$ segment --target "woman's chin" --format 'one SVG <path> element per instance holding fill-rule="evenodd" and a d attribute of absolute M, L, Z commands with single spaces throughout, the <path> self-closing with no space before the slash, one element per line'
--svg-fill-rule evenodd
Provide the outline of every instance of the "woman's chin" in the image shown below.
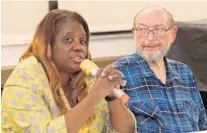
<path fill-rule="evenodd" d="M 76 65 L 71 68 L 70 66 L 70 69 L 72 73 L 76 73 L 80 71 L 81 69 L 79 65 Z"/>

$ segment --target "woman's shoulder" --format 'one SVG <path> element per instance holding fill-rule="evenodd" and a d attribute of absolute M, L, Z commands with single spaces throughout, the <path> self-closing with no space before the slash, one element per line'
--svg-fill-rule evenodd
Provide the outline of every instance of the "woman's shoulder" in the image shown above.
<path fill-rule="evenodd" d="M 39 63 L 35 56 L 31 56 L 23 60 L 19 63 L 11 74 L 11 76 L 16 75 L 23 74 L 28 73 L 26 74 L 34 75 L 42 73 L 44 73 L 44 71 L 41 64 Z"/>
<path fill-rule="evenodd" d="M 21 86 L 27 88 L 37 88 L 33 90 L 37 90 L 39 88 L 46 88 L 44 87 L 43 86 L 43 80 L 46 86 L 47 84 L 47 77 L 44 70 L 42 66 L 37 60 L 34 56 L 31 56 L 26 59 L 20 62 L 11 74 L 7 80 L 4 87 L 5 89 L 9 87 L 10 86 Z"/>
<path fill-rule="evenodd" d="M 29 71 L 30 69 L 30 71 L 34 69 L 34 68 L 39 69 L 41 66 L 36 57 L 34 56 L 29 56 L 29 57 L 23 60 L 19 63 L 15 69 L 18 70 L 19 69 L 23 69 Z"/>

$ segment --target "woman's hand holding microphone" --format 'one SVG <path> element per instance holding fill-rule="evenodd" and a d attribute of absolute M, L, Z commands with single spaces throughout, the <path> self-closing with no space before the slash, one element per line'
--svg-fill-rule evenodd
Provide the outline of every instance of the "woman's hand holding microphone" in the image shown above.
<path fill-rule="evenodd" d="M 101 97 L 99 98 L 105 97 L 106 100 L 109 101 L 113 100 L 118 98 L 119 99 L 123 102 L 121 103 L 125 103 L 127 102 L 129 98 L 127 94 L 120 90 L 120 86 L 124 86 L 126 85 L 126 81 L 121 79 L 124 75 L 114 67 L 115 66 L 110 65 L 102 69 L 103 68 L 98 68 L 94 63 L 89 60 L 84 60 L 81 64 L 80 66 L 83 71 L 88 75 L 91 75 L 96 77 L 97 79 L 92 90 L 91 91 L 97 92 L 97 94 Z"/>

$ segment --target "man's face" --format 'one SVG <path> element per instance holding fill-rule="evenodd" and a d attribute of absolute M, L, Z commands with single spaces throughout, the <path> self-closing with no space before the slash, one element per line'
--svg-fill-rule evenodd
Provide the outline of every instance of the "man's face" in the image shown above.
<path fill-rule="evenodd" d="M 169 22 L 168 16 L 164 13 L 160 11 L 152 10 L 140 13 L 137 17 L 135 23 L 135 25 L 132 30 L 133 30 L 134 38 L 136 42 L 137 53 L 145 59 L 145 60 L 150 61 L 154 61 L 163 58 L 166 54 L 170 47 L 176 36 L 177 31 L 177 27 L 175 26 L 169 26 L 168 22 Z"/>

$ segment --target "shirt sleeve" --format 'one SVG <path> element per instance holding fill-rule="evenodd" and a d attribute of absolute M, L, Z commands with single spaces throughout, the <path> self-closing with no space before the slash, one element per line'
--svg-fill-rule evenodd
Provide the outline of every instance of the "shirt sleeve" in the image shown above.
<path fill-rule="evenodd" d="M 194 87 L 192 88 L 196 88 L 192 91 L 192 96 L 194 99 L 194 101 L 198 110 L 198 116 L 199 120 L 198 121 L 198 125 L 201 131 L 202 130 L 206 130 L 207 128 L 207 119 L 205 109 L 200 93 L 198 88 L 197 87 L 196 82 L 193 76 L 193 81 Z"/>
<path fill-rule="evenodd" d="M 106 117 L 106 123 L 103 130 L 104 133 L 118 133 L 113 127 L 110 122 L 110 120 L 109 109 L 107 108 L 108 113 L 108 117 Z M 133 133 L 137 133 L 136 122 L 136 121 L 135 117 L 132 118 L 134 118 L 134 122 L 135 128 Z M 131 115 L 135 116 L 133 114 L 133 113 L 131 111 Z M 106 101 L 105 100 L 105 102 L 106 102 Z"/>
<path fill-rule="evenodd" d="M 55 118 L 53 118 L 44 100 L 40 90 L 38 88 L 39 84 L 40 85 L 39 81 L 37 77 L 33 77 L 29 71 L 22 69 L 21 69 L 12 74 L 5 86 L 4 89 L 2 99 L 2 132 L 15 132 L 22 133 L 26 132 L 39 133 L 53 133 L 51 132 L 59 133 L 59 132 L 63 133 L 67 133 L 67 129 L 65 124 L 65 120 L 64 116 L 60 116 Z"/>
<path fill-rule="evenodd" d="M 96 117 L 98 117 L 96 118 L 100 120 L 98 121 L 103 121 L 103 126 L 104 124 L 102 131 L 104 133 L 118 133 L 113 127 L 110 122 L 109 108 L 107 103 L 104 98 L 100 100 L 99 103 L 96 108 L 97 110 L 97 112 L 99 112 Z M 95 83 L 96 80 L 97 79 L 90 76 L 87 76 L 85 80 L 88 87 L 89 85 L 89 88 L 92 88 Z M 136 126 L 136 120 L 134 116 L 135 126 L 135 128 L 134 133 L 137 133 Z M 102 114 L 106 114 L 106 116 L 104 115 Z M 132 114 L 133 116 L 133 113 Z"/>
<path fill-rule="evenodd" d="M 101 132 L 108 133 L 118 133 L 113 127 L 111 124 L 110 120 L 109 109 L 106 101 L 105 100 L 101 100 L 107 104 L 104 106 L 107 106 L 107 108 L 103 108 L 103 111 L 104 109 L 106 113 L 107 111 L 106 123 L 103 128 L 103 131 Z"/>
<path fill-rule="evenodd" d="M 199 117 L 198 123 L 200 130 L 206 130 L 207 128 L 207 120 L 205 108 L 201 97 L 199 92 L 197 89 L 197 92 L 194 92 L 194 96 L 197 107 L 199 111 L 198 113 Z"/>
<path fill-rule="evenodd" d="M 39 95 L 35 94 L 31 91 L 22 87 L 20 87 L 14 86 L 16 87 L 11 87 L 7 88 L 4 94 L 2 102 L 2 115 L 4 116 L 2 119 L 2 130 L 6 132 L 7 131 L 25 132 L 29 131 L 31 132 L 46 133 L 57 132 L 65 133 L 67 132 L 65 122 L 64 116 L 56 117 L 58 118 L 53 119 L 50 113 L 45 105 L 43 100 Z M 11 91 L 11 93 L 8 92 Z"/>

